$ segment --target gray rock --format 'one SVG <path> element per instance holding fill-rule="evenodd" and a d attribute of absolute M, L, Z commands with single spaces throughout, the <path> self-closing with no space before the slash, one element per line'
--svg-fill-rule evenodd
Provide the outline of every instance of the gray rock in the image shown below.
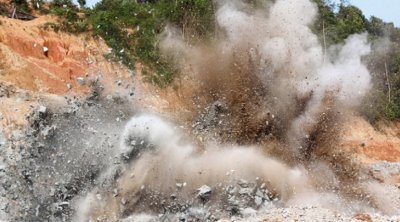
<path fill-rule="evenodd" d="M 248 188 L 249 186 L 249 182 L 245 180 L 241 179 L 238 183 L 239 186 L 243 188 Z"/>
<path fill-rule="evenodd" d="M 2 135 L 0 133 L 0 147 L 5 145 L 6 143 L 6 141 Z"/>
<path fill-rule="evenodd" d="M 80 86 L 84 86 L 86 83 L 86 82 L 85 78 L 81 77 L 79 77 L 75 80 L 77 80 L 77 82 Z"/>
<path fill-rule="evenodd" d="M 204 201 L 204 200 L 208 200 L 212 192 L 212 190 L 209 186 L 205 185 L 204 185 L 197 190 L 197 195 L 200 199 Z"/>
<path fill-rule="evenodd" d="M 263 201 L 262 197 L 256 196 L 255 195 L 254 201 L 256 205 L 256 206 L 260 206 L 261 205 Z"/>
<path fill-rule="evenodd" d="M 13 132 L 12 130 L 11 138 L 16 141 L 18 141 L 22 139 L 23 138 L 23 134 L 22 131 L 18 130 L 14 130 Z"/>
<path fill-rule="evenodd" d="M 44 137 L 46 138 L 52 136 L 54 134 L 56 127 L 54 126 L 45 126 L 47 127 L 43 127 L 45 128 L 41 130 L 40 134 Z"/>
<path fill-rule="evenodd" d="M 242 195 L 246 195 L 251 196 L 254 191 L 254 188 L 253 187 L 250 187 L 246 188 L 242 188 L 239 190 L 239 194 Z"/>
<path fill-rule="evenodd" d="M 242 209 L 241 212 L 240 212 L 243 217 L 248 218 L 252 216 L 254 216 L 258 213 L 257 212 L 255 209 L 248 207 L 249 208 Z"/>
<path fill-rule="evenodd" d="M 189 221 L 198 220 L 203 221 L 207 219 L 210 215 L 208 211 L 206 209 L 200 208 L 189 208 L 187 211 L 187 218 Z"/>
<path fill-rule="evenodd" d="M 43 106 L 39 106 L 38 111 L 38 112 L 42 114 L 46 114 L 48 111 L 47 107 Z"/>

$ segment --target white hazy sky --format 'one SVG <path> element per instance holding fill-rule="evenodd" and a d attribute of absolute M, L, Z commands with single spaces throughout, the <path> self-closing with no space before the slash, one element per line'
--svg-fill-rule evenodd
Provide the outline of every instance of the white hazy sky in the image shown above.
<path fill-rule="evenodd" d="M 350 3 L 360 8 L 366 16 L 368 18 L 373 15 L 382 19 L 386 22 L 392 22 L 398 27 L 400 27 L 400 0 L 349 0 Z M 88 6 L 92 6 L 96 3 L 100 1 L 101 0 L 87 0 L 87 4 Z M 337 1 L 339 0 L 334 0 Z"/>
<path fill-rule="evenodd" d="M 382 19 L 386 22 L 392 22 L 398 27 L 400 27 L 400 0 L 350 0 L 350 3 L 360 8 L 367 17 L 368 18 L 373 15 Z"/>

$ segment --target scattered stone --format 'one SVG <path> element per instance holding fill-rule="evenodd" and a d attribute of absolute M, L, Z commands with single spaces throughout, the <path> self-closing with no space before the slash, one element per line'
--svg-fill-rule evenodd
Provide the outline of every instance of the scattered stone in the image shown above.
<path fill-rule="evenodd" d="M 255 195 L 254 201 L 256 205 L 256 206 L 260 206 L 261 205 L 263 201 L 262 197 L 256 196 Z"/>
<path fill-rule="evenodd" d="M 45 128 L 40 131 L 40 134 L 45 138 L 52 137 L 50 136 L 54 135 L 56 128 L 55 126 L 45 126 Z"/>
<path fill-rule="evenodd" d="M 67 83 L 66 85 L 68 90 L 71 90 L 72 88 L 72 84 L 71 83 Z"/>
<path fill-rule="evenodd" d="M 205 185 L 204 185 L 198 189 L 197 192 L 198 192 L 197 195 L 202 201 L 204 201 L 208 200 L 211 194 L 212 190 L 209 186 Z"/>
<path fill-rule="evenodd" d="M 13 132 L 12 130 L 12 134 L 11 136 L 12 140 L 17 141 L 21 140 L 23 138 L 23 134 L 22 131 L 18 130 L 14 130 Z"/>
<path fill-rule="evenodd" d="M 248 188 L 249 186 L 249 182 L 248 182 L 245 180 L 241 179 L 238 183 L 239 186 L 243 188 Z"/>
<path fill-rule="evenodd" d="M 55 195 L 55 191 L 54 187 L 51 187 L 50 190 L 49 194 L 50 196 L 54 196 Z"/>
<path fill-rule="evenodd" d="M 43 106 L 39 106 L 38 111 L 38 112 L 42 114 L 46 114 L 48 110 L 47 107 Z"/>
<path fill-rule="evenodd" d="M 113 196 L 116 197 L 119 195 L 118 189 L 114 189 L 113 192 Z"/>
<path fill-rule="evenodd" d="M 249 208 L 242 209 L 241 212 L 240 212 L 243 217 L 248 218 L 256 216 L 257 212 L 255 209 L 248 207 Z"/>
<path fill-rule="evenodd" d="M 70 205 L 70 203 L 68 202 L 62 202 L 58 204 L 58 206 L 62 206 L 61 207 Z"/>
<path fill-rule="evenodd" d="M 79 77 L 77 78 L 77 82 L 80 86 L 84 86 L 86 83 L 86 82 L 85 78 L 81 77 Z"/>
<path fill-rule="evenodd" d="M 245 195 L 252 196 L 252 194 L 254 190 L 254 188 L 252 187 L 246 187 L 248 188 L 243 188 L 239 189 L 239 194 L 241 195 Z"/>
<path fill-rule="evenodd" d="M 135 94 L 135 89 L 131 89 L 129 93 L 130 96 L 134 96 Z"/>
<path fill-rule="evenodd" d="M 187 210 L 186 221 L 206 221 L 210 215 L 208 211 L 206 209 L 202 208 L 192 207 L 194 208 L 190 208 Z"/>

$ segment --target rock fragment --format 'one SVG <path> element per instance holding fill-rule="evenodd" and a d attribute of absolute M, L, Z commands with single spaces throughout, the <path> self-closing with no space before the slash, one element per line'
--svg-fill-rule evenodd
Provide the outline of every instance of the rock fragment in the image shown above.
<path fill-rule="evenodd" d="M 68 90 L 71 90 L 72 88 L 72 84 L 71 83 L 67 83 L 66 86 Z"/>
<path fill-rule="evenodd" d="M 84 86 L 86 83 L 86 82 L 85 78 L 81 77 L 79 77 L 75 80 L 77 80 L 77 82 L 80 86 Z"/>
<path fill-rule="evenodd" d="M 40 114 L 46 114 L 48 111 L 47 107 L 43 106 L 39 106 L 38 111 Z"/>
<path fill-rule="evenodd" d="M 209 198 L 212 192 L 212 190 L 209 186 L 205 185 L 201 186 L 197 191 L 197 196 L 203 201 L 207 201 Z"/>

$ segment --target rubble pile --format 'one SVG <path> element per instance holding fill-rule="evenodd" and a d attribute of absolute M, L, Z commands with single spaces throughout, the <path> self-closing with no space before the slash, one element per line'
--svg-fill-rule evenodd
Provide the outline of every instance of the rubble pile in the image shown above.
<path fill-rule="evenodd" d="M 190 181 L 176 181 L 174 192 L 164 193 L 156 189 L 152 189 L 144 184 L 134 196 L 126 196 L 117 186 L 120 176 L 128 172 L 129 166 L 144 154 L 141 150 L 146 150 L 150 153 L 157 153 L 155 145 L 139 137 L 129 137 L 123 144 L 131 149 L 132 153 L 119 153 L 121 131 L 128 120 L 135 112 L 129 103 L 117 96 L 102 96 L 100 87 L 84 99 L 75 97 L 58 98 L 59 101 L 35 106 L 26 118 L 28 124 L 25 128 L 13 130 L 9 138 L 0 137 L 1 156 L 0 163 L 0 216 L 10 221 L 74 221 L 79 206 L 80 200 L 92 192 L 99 202 L 106 200 L 109 195 L 119 202 L 121 213 L 120 217 L 100 217 L 95 219 L 99 221 L 120 220 L 125 221 L 224 221 L 228 218 L 232 221 L 263 220 L 267 218 L 284 221 L 290 220 L 305 221 L 346 221 L 369 217 L 376 221 L 397 221 L 398 217 L 384 216 L 377 214 L 353 215 L 345 214 L 341 215 L 334 211 L 316 206 L 290 206 L 275 192 L 268 187 L 268 182 L 259 178 L 249 181 L 236 176 L 234 169 L 226 173 L 226 178 L 215 184 L 206 184 L 189 190 Z M 400 189 L 392 181 L 399 173 L 398 163 L 380 162 L 366 167 L 363 175 L 372 174 L 377 180 L 388 184 L 384 186 L 386 194 L 393 197 L 393 206 L 399 207 Z M 222 123 L 230 108 L 220 102 L 216 102 L 199 118 L 197 125 L 193 127 L 202 137 L 221 128 Z"/>
<path fill-rule="evenodd" d="M 142 190 L 136 195 L 140 195 L 141 201 L 130 206 L 130 200 L 121 199 L 121 204 L 124 205 L 123 210 L 127 212 L 135 211 L 146 212 L 156 215 L 160 218 L 183 221 L 217 221 L 224 218 L 247 218 L 251 216 L 255 216 L 258 211 L 262 209 L 265 210 L 283 206 L 283 202 L 277 197 L 268 191 L 265 183 L 261 183 L 258 179 L 253 182 L 249 182 L 240 178 L 239 180 L 232 180 L 228 183 L 222 183 L 215 187 L 211 187 L 205 184 L 197 189 L 192 191 L 189 197 L 181 190 L 186 182 L 182 183 L 177 183 L 175 192 L 171 194 L 148 190 L 144 185 Z"/>
<path fill-rule="evenodd" d="M 2 161 L 0 163 L 1 184 L 0 193 L 3 198 L 1 202 L 2 213 L 6 213 L 8 221 L 71 221 L 74 215 L 76 200 L 102 182 L 98 177 L 99 173 L 111 164 L 118 164 L 120 160 L 114 152 L 114 147 L 119 145 L 119 135 L 116 130 L 122 127 L 128 116 L 132 115 L 132 108 L 127 104 L 116 107 L 113 100 L 98 100 L 94 104 L 92 100 L 73 97 L 61 98 L 64 105 L 41 105 L 34 107 L 26 117 L 28 124 L 25 128 L 13 130 L 9 139 L 0 141 Z"/>

